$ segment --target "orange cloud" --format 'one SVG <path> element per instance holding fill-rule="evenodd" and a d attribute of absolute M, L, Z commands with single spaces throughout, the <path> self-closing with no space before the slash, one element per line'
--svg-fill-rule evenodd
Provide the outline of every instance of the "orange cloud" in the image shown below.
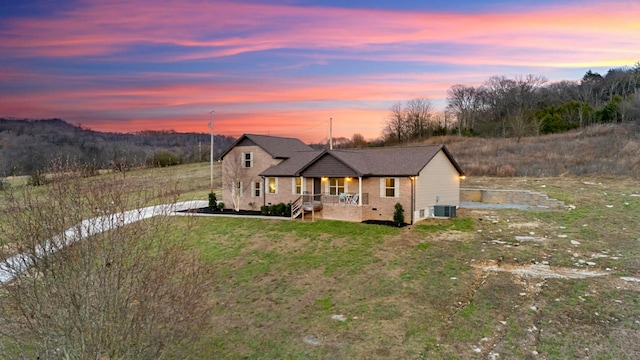
<path fill-rule="evenodd" d="M 46 18 L 7 19 L 0 32 L 0 60 L 10 65 L 0 71 L 0 116 L 31 117 L 60 117 L 103 130 L 134 131 L 151 128 L 207 132 L 208 111 L 217 110 L 220 134 L 237 135 L 248 131 L 287 135 L 293 131 L 311 142 L 327 137 L 325 122 L 334 117 L 336 136 L 349 136 L 356 131 L 371 139 L 379 135 L 391 103 L 424 96 L 442 103 L 448 88 L 457 83 L 476 85 L 495 73 L 542 69 L 573 69 L 630 65 L 640 60 L 640 4 L 634 1 L 601 2 L 552 6 L 531 10 L 506 10 L 500 13 L 464 13 L 330 8 L 220 1 L 166 1 L 160 6 L 153 1 L 88 0 L 71 10 Z M 355 63 L 359 61 L 375 65 L 371 71 L 344 72 L 336 62 Z M 29 64 L 21 66 L 24 59 L 34 62 L 73 62 L 83 70 Z M 276 51 L 280 56 L 251 62 L 242 59 L 264 56 Z M 128 69 L 131 61 L 144 71 Z M 100 65 L 115 68 L 102 73 Z"/>

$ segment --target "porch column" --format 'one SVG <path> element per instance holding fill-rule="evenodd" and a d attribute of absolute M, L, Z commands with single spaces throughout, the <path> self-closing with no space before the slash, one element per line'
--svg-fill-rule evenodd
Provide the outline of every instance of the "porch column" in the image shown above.
<path fill-rule="evenodd" d="M 359 177 L 359 189 L 358 202 L 358 206 L 362 206 L 362 177 Z"/>

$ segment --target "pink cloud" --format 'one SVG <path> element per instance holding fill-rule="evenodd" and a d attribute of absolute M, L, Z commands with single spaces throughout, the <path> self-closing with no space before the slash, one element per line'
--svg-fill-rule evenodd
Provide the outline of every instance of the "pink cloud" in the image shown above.
<path fill-rule="evenodd" d="M 406 61 L 438 61 L 460 63 L 482 60 L 487 63 L 507 64 L 511 61 L 502 57 L 499 51 L 486 51 L 482 58 L 476 56 L 470 60 L 458 53 L 436 56 L 423 54 L 410 47 L 422 44 L 451 44 L 489 46 L 494 49 L 531 49 L 531 53 L 519 56 L 518 63 L 528 59 L 527 64 L 548 63 L 550 51 L 563 51 L 570 55 L 569 62 L 558 59 L 553 63 L 569 66 L 580 58 L 594 57 L 594 62 L 610 59 L 628 63 L 638 52 L 627 47 L 640 44 L 640 26 L 636 18 L 640 8 L 637 2 L 616 3 L 615 7 L 606 2 L 552 7 L 540 10 L 495 14 L 463 14 L 304 7 L 243 3 L 199 1 L 173 1 L 159 6 L 154 2 L 97 1 L 53 19 L 21 19 L 9 25 L 13 31 L 6 31 L 3 49 L 13 54 L 47 56 L 107 55 L 141 43 L 156 44 L 171 44 L 194 49 L 190 54 L 170 55 L 165 61 L 229 56 L 246 52 L 285 48 L 317 49 L 321 48 L 345 51 L 336 58 L 363 51 L 365 57 L 379 45 L 398 45 L 398 54 L 374 56 L 397 60 L 400 56 Z M 613 48 L 606 46 L 613 40 L 619 43 Z"/>
<path fill-rule="evenodd" d="M 370 138 L 379 136 L 390 103 L 420 97 L 442 100 L 450 86 L 457 83 L 475 85 L 491 75 L 473 70 L 482 65 L 499 67 L 575 68 L 630 65 L 640 60 L 640 4 L 634 1 L 551 6 L 536 10 L 485 14 L 349 9 L 242 3 L 227 1 L 197 1 L 135 2 L 120 0 L 84 1 L 80 7 L 51 18 L 8 20 L 0 34 L 0 58 L 46 57 L 58 60 L 91 58 L 108 59 L 123 65 L 132 60 L 145 63 L 182 62 L 190 60 L 227 58 L 235 55 L 278 49 L 297 49 L 297 62 L 275 65 L 270 70 L 329 63 L 334 60 L 456 65 L 457 70 L 449 73 L 434 71 L 391 72 L 384 74 L 280 77 L 266 73 L 258 77 L 233 70 L 232 74 L 195 72 L 189 73 L 147 72 L 109 77 L 69 75 L 47 71 L 12 69 L 0 69 L 0 85 L 19 83 L 26 85 L 24 92 L 3 91 L 0 97 L 0 116 L 33 117 L 60 117 L 79 122 L 95 118 L 88 126 L 103 130 L 132 131 L 151 128 L 206 132 L 207 112 L 214 107 L 219 113 L 219 132 L 230 135 L 253 132 L 287 135 L 290 129 L 311 129 L 300 135 L 311 142 L 326 138 L 326 128 L 319 126 L 334 116 L 337 136 L 349 136 L 356 131 Z M 129 51 L 152 45 L 173 48 L 160 55 Z"/>

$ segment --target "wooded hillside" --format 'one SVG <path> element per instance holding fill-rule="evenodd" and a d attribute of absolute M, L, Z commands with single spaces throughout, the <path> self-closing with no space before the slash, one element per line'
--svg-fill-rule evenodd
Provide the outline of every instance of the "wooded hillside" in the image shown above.
<path fill-rule="evenodd" d="M 120 164 L 131 166 L 137 166 L 147 163 L 158 165 L 166 165 L 204 161 L 209 161 L 210 147 L 210 134 L 200 133 L 180 133 L 173 131 L 146 131 L 135 133 L 115 133 L 94 131 L 71 124 L 60 119 L 33 120 L 0 118 L 0 177 L 12 175 L 28 175 L 47 168 L 50 162 L 55 159 L 72 160 L 98 168 L 104 168 Z M 216 135 L 214 141 L 216 156 L 233 142 L 233 138 Z"/>

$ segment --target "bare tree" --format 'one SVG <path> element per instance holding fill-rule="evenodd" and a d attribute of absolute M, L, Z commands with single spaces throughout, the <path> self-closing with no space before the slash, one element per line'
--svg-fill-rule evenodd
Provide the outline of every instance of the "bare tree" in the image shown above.
<path fill-rule="evenodd" d="M 242 153 L 238 151 L 232 151 L 224 156 L 222 167 L 222 187 L 230 194 L 234 210 L 239 212 L 240 208 L 240 204 L 243 194 L 250 189 L 252 179 L 249 173 L 249 168 L 243 166 L 244 159 L 242 159 Z"/>
<path fill-rule="evenodd" d="M 419 140 L 432 135 L 433 127 L 433 123 L 431 122 L 433 107 L 432 103 L 428 99 L 422 98 L 417 98 L 408 101 L 404 108 L 405 110 L 405 117 L 406 127 L 408 130 L 408 137 L 413 140 Z"/>
<path fill-rule="evenodd" d="M 391 113 L 387 121 L 383 134 L 386 142 L 391 143 L 402 143 L 413 140 L 419 140 L 423 138 L 431 136 L 435 125 L 432 121 L 433 104 L 428 99 L 422 98 L 417 98 L 409 101 L 405 104 L 398 102 L 392 105 L 390 109 Z"/>
<path fill-rule="evenodd" d="M 358 148 L 366 148 L 368 145 L 368 143 L 364 136 L 358 133 L 354 133 L 352 136 L 351 141 L 351 147 Z"/>
<path fill-rule="evenodd" d="M 386 125 L 383 131 L 383 136 L 386 142 L 393 143 L 404 143 L 407 139 L 406 119 L 403 107 L 402 102 L 397 102 L 392 105 L 390 109 L 391 113 L 386 123 Z"/>
<path fill-rule="evenodd" d="M 124 177 L 114 173 L 85 179 L 77 166 L 52 168 L 49 185 L 36 188 L 26 186 L 14 192 L 5 192 L 0 210 L 3 220 L 0 224 L 2 239 L 7 245 L 2 248 L 0 268 L 4 277 L 0 289 L 0 357 L 16 359 L 155 359 L 167 356 L 179 356 L 205 322 L 203 315 L 207 310 L 208 281 L 197 257 L 186 252 L 178 235 L 188 233 L 187 219 L 183 218 L 174 222 L 167 216 L 172 208 L 164 206 L 146 207 L 151 203 L 157 204 L 174 201 L 176 193 L 171 181 L 137 176 Z"/>
<path fill-rule="evenodd" d="M 475 131 L 475 120 L 478 116 L 481 106 L 481 98 L 479 93 L 474 87 L 461 85 L 458 84 L 453 86 L 448 90 L 447 107 L 454 115 L 457 120 L 458 135 L 462 135 L 462 131 L 466 130 Z"/>

